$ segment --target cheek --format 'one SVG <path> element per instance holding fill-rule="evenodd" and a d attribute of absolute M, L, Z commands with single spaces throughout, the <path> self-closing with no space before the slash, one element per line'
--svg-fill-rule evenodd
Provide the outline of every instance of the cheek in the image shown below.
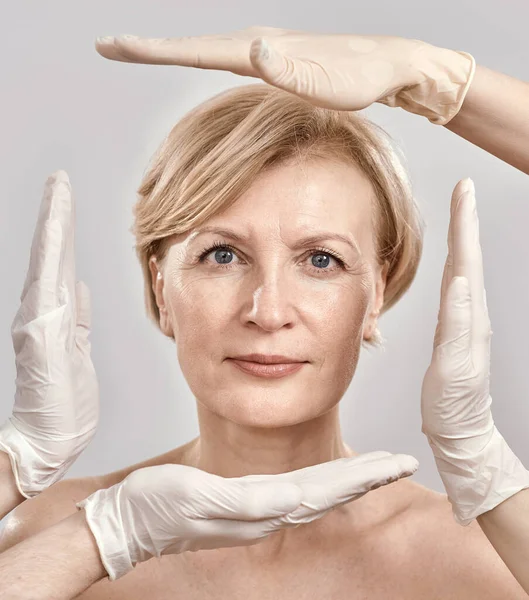
<path fill-rule="evenodd" d="M 367 278 L 363 277 L 340 289 L 326 295 L 321 303 L 325 303 L 325 308 L 321 306 L 318 314 L 319 330 L 320 337 L 325 338 L 329 352 L 335 354 L 344 353 L 344 356 L 350 356 L 352 351 L 361 341 L 365 319 L 369 308 L 370 290 Z"/>
<path fill-rule="evenodd" d="M 175 339 L 180 349 L 193 352 L 198 348 L 202 348 L 202 352 L 211 345 L 215 345 L 220 331 L 226 321 L 230 308 L 234 306 L 224 292 L 219 293 L 219 287 L 212 285 L 211 278 L 196 278 L 191 281 L 183 282 L 181 278 L 175 277 L 168 277 L 165 293 L 165 299 L 170 319 L 174 329 Z"/>
<path fill-rule="evenodd" d="M 359 355 L 363 338 L 364 327 L 370 311 L 373 289 L 373 276 L 370 269 L 365 269 L 355 274 L 343 285 L 333 293 L 327 293 L 327 309 L 328 319 L 320 321 L 321 325 L 319 333 L 319 337 L 324 340 L 326 355 L 332 357 L 334 365 L 339 365 L 342 369 L 354 371 Z"/>

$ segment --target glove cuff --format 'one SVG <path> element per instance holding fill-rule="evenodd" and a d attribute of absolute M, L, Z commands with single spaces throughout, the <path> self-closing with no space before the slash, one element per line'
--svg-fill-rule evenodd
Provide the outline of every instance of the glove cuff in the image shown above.
<path fill-rule="evenodd" d="M 77 454 L 71 453 L 69 459 L 58 466 L 47 462 L 42 457 L 28 441 L 25 435 L 19 431 L 11 417 L 0 426 L 0 449 L 6 452 L 9 456 L 17 488 L 22 495 L 28 499 L 33 498 L 52 485 L 63 478 L 65 473 L 76 459 Z"/>
<path fill-rule="evenodd" d="M 49 485 L 41 479 L 38 481 L 31 481 L 27 479 L 30 472 L 34 478 L 40 472 L 40 468 L 35 468 L 37 458 L 33 449 L 22 434 L 18 430 L 9 418 L 7 421 L 0 425 L 0 449 L 7 453 L 10 459 L 11 464 L 17 488 L 21 495 L 28 499 L 36 496 Z"/>
<path fill-rule="evenodd" d="M 410 57 L 414 75 L 415 83 L 396 90 L 376 101 L 391 107 L 399 107 L 409 112 L 426 117 L 432 124 L 445 125 L 456 116 L 460 110 L 472 82 L 475 73 L 476 63 L 474 57 L 468 53 L 438 47 L 425 43 L 417 45 Z"/>
<path fill-rule="evenodd" d="M 454 518 L 458 524 L 466 526 L 478 516 L 492 509 L 523 489 L 529 488 L 529 472 L 510 448 L 494 424 L 491 438 L 484 449 L 478 456 L 461 458 L 451 456 L 445 452 L 440 453 L 439 444 L 426 437 L 434 453 L 437 466 L 451 504 Z"/>
<path fill-rule="evenodd" d="M 109 488 L 98 490 L 80 502 L 76 503 L 76 507 L 85 510 L 85 518 L 97 544 L 102 562 L 108 574 L 111 582 L 125 575 L 134 568 L 131 558 L 120 512 L 120 497 L 122 493 L 122 484 L 118 483 Z"/>

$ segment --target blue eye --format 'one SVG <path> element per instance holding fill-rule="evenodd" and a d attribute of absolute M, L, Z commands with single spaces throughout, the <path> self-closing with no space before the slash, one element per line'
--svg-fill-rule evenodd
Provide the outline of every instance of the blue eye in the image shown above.
<path fill-rule="evenodd" d="M 221 246 L 213 246 L 212 250 L 216 248 L 215 257 L 216 257 L 224 255 L 224 259 L 228 253 L 232 253 L 233 255 L 233 251 L 229 247 Z M 206 250 L 204 256 L 205 256 L 210 252 Z M 227 263 L 220 263 L 223 264 L 229 264 Z"/>
<path fill-rule="evenodd" d="M 204 263 L 207 256 L 215 250 L 223 250 L 223 253 L 215 254 L 216 258 L 220 257 L 229 258 L 227 254 L 231 253 L 237 255 L 235 248 L 228 244 L 216 242 L 203 250 L 199 255 L 198 259 L 200 263 Z M 336 268 L 345 268 L 345 261 L 334 252 L 324 248 L 314 248 L 309 251 L 310 254 L 317 256 L 324 256 L 331 257 L 340 265 Z M 313 271 L 317 271 L 326 273 L 335 271 L 336 267 L 331 269 L 323 268 L 328 266 L 329 262 L 328 258 L 324 258 L 322 261 L 321 259 L 319 267 L 312 263 Z M 226 262 L 222 263 L 215 263 L 213 268 L 231 268 L 235 265 L 230 262 Z"/>

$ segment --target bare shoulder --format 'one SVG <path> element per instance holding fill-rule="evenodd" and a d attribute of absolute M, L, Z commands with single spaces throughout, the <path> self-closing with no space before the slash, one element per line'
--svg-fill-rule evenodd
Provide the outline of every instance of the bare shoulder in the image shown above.
<path fill-rule="evenodd" d="M 476 520 L 472 521 L 468 526 L 461 526 L 455 520 L 452 513 L 452 507 L 446 495 L 425 488 L 421 503 L 417 506 L 415 527 L 420 539 L 415 539 L 415 548 L 412 553 L 416 555 L 416 549 L 420 547 L 420 554 L 426 582 L 430 576 L 434 582 L 438 576 L 440 586 L 442 581 L 446 596 L 439 589 L 435 592 L 430 588 L 430 597 L 447 597 L 487 600 L 502 598 L 502 600 L 527 600 L 528 596 L 516 579 L 509 570 L 484 533 Z M 451 587 L 451 592 L 445 589 L 447 584 Z"/>

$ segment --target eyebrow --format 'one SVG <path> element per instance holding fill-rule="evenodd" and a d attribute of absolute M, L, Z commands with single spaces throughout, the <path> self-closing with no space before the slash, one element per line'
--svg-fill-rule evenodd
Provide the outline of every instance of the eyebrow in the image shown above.
<path fill-rule="evenodd" d="M 307 247 L 316 243 L 328 240 L 333 240 L 340 241 L 350 246 L 358 254 L 362 254 L 358 245 L 352 234 L 350 236 L 330 231 L 318 231 L 318 232 L 298 240 L 292 248 L 293 249 Z M 214 233 L 238 242 L 248 243 L 248 236 L 240 234 L 231 229 L 212 226 L 205 226 L 193 232 L 190 237 L 190 243 L 200 236 L 206 233 Z"/>

